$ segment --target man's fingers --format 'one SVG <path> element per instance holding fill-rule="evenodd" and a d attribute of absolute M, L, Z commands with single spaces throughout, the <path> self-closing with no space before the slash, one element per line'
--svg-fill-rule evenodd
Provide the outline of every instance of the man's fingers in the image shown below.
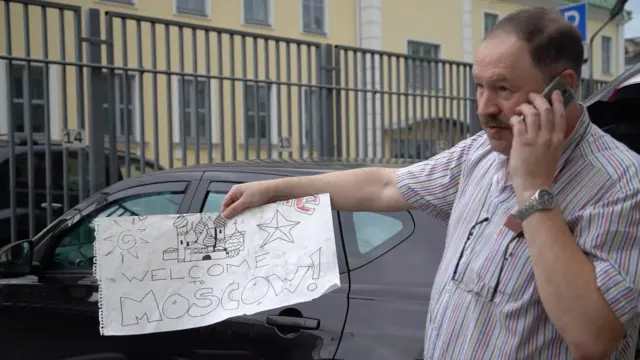
<path fill-rule="evenodd" d="M 541 94 L 531 93 L 529 98 L 535 109 L 538 112 L 540 121 L 540 133 L 545 137 L 550 137 L 554 130 L 556 121 L 553 107 Z"/>
<path fill-rule="evenodd" d="M 523 123 L 526 127 L 526 132 L 529 137 L 536 139 L 541 129 L 541 123 L 540 114 L 536 108 L 532 105 L 528 103 L 523 103 L 525 104 L 520 105 L 518 109 L 524 115 L 524 119 Z"/>
<path fill-rule="evenodd" d="M 564 100 L 559 90 L 552 95 L 552 103 L 553 111 L 555 115 L 554 118 L 555 126 L 554 130 L 553 135 L 557 141 L 564 140 L 567 126 L 566 123 L 566 116 Z"/>
<path fill-rule="evenodd" d="M 527 130 L 522 116 L 516 115 L 517 116 L 512 116 L 509 121 L 512 128 L 513 133 L 516 138 L 522 138 L 526 136 L 527 134 Z"/>
<path fill-rule="evenodd" d="M 222 212 L 232 204 L 236 201 L 234 196 L 232 193 L 228 193 L 222 201 L 220 211 Z"/>
<path fill-rule="evenodd" d="M 227 220 L 229 220 L 234 217 L 243 210 L 242 205 L 243 207 L 243 202 L 244 201 L 240 200 L 236 202 L 225 208 L 222 212 L 223 217 Z"/>

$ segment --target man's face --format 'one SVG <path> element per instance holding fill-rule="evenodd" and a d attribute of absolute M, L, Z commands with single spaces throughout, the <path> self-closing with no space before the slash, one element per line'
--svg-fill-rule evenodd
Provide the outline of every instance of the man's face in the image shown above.
<path fill-rule="evenodd" d="M 523 103 L 528 101 L 529 92 L 540 92 L 546 84 L 544 76 L 535 66 L 530 58 L 527 44 L 521 41 L 511 34 L 495 33 L 479 46 L 473 66 L 473 74 L 477 87 L 477 111 L 481 125 L 488 137 L 494 150 L 508 157 L 512 146 L 513 134 L 508 121 L 512 116 L 517 115 L 516 108 Z"/>

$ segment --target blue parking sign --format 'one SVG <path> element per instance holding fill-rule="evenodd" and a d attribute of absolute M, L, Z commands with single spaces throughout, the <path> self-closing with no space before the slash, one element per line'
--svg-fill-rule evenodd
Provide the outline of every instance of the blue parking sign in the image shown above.
<path fill-rule="evenodd" d="M 587 24 L 588 20 L 587 15 L 587 3 L 585 2 L 564 6 L 557 9 L 559 11 L 565 16 L 565 19 L 571 23 L 577 28 L 581 35 L 583 41 L 587 41 Z"/>

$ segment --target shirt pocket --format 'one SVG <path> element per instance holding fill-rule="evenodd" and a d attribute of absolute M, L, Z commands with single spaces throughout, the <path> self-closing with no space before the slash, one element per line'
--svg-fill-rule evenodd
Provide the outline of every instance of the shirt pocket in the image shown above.
<path fill-rule="evenodd" d="M 456 286 L 487 301 L 494 301 L 505 296 L 511 297 L 521 292 L 521 287 L 527 287 L 529 283 L 527 275 L 530 271 L 530 263 L 524 239 L 518 234 L 501 225 L 490 226 L 477 238 L 473 236 L 467 239 L 466 249 L 460 259 L 457 267 L 458 271 L 453 280 Z"/>
<path fill-rule="evenodd" d="M 486 281 L 489 285 L 491 292 L 489 300 L 495 302 L 510 301 L 518 301 L 527 298 L 531 295 L 531 291 L 535 288 L 535 282 L 530 255 L 526 241 L 522 233 L 516 233 L 503 227 L 503 232 L 504 246 L 501 247 L 501 259 L 499 259 L 499 265 L 495 271 L 488 272 Z"/>

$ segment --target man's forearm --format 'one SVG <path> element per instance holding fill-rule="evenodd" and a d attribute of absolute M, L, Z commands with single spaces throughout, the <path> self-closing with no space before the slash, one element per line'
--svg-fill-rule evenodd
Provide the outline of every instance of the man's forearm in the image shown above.
<path fill-rule="evenodd" d="M 581 250 L 558 209 L 552 211 L 536 213 L 523 222 L 523 229 L 531 256 L 536 284 L 545 310 L 567 343 L 576 358 L 591 358 L 591 356 L 609 356 L 624 334 L 624 329 L 609 306 L 597 285 L 594 266 Z"/>
<path fill-rule="evenodd" d="M 395 173 L 393 169 L 385 168 L 364 168 L 345 171 L 338 171 L 318 175 L 288 178 L 268 181 L 269 191 L 272 196 L 269 202 L 274 202 L 324 193 L 330 193 L 332 206 L 335 210 L 351 211 L 394 211 L 408 209 L 408 204 L 400 196 L 395 183 Z"/>

